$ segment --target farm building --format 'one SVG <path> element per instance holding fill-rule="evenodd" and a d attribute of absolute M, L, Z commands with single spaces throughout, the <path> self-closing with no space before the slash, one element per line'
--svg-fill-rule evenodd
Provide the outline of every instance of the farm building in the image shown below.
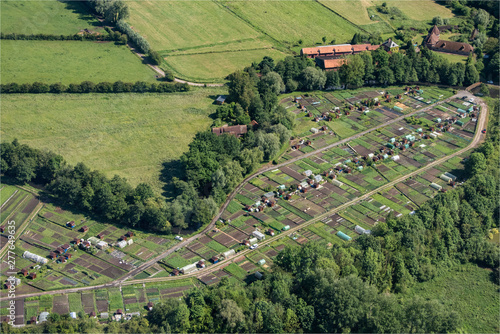
<path fill-rule="evenodd" d="M 47 264 L 48 262 L 48 260 L 47 259 L 35 254 L 25 251 L 22 256 L 24 258 L 32 261 L 38 263 L 43 264 Z"/>
<path fill-rule="evenodd" d="M 193 272 L 197 270 L 197 261 L 196 263 L 190 264 L 181 268 L 180 271 L 184 274 L 188 274 Z"/>
<path fill-rule="evenodd" d="M 203 269 L 204 268 L 206 267 L 205 262 L 204 260 L 200 260 L 197 264 L 198 267 Z"/>
<path fill-rule="evenodd" d="M 90 229 L 89 228 L 88 226 L 84 226 L 79 230 L 82 232 L 86 232 Z"/>
<path fill-rule="evenodd" d="M 215 102 L 217 105 L 221 105 L 224 104 L 227 96 L 225 95 L 222 95 L 218 96 Z"/>
<path fill-rule="evenodd" d="M 440 40 L 440 32 L 436 25 L 429 31 L 429 35 L 425 38 L 424 43 L 429 49 L 440 52 L 459 54 L 464 55 L 468 55 L 474 51 L 474 48 L 470 44 L 452 41 Z"/>
<path fill-rule="evenodd" d="M 216 127 L 212 128 L 212 133 L 217 134 L 215 135 L 229 134 L 236 136 L 238 138 L 247 133 L 247 126 L 245 125 L 239 125 L 229 126 L 226 124 L 221 127 Z"/>
<path fill-rule="evenodd" d="M 152 302 L 148 302 L 147 307 L 148 311 L 151 311 L 153 308 L 153 303 Z"/>
<path fill-rule="evenodd" d="M 235 250 L 233 249 L 231 249 L 227 251 L 223 253 L 222 253 L 225 259 L 226 257 L 226 259 L 229 258 L 231 256 L 235 255 Z"/>
<path fill-rule="evenodd" d="M 272 236 L 276 235 L 275 234 L 274 230 L 271 228 L 269 230 L 268 228 L 268 233 Z"/>
<path fill-rule="evenodd" d="M 131 237 L 135 236 L 133 235 L 135 234 L 131 231 L 128 231 L 126 234 L 126 236 Z"/>
<path fill-rule="evenodd" d="M 28 270 L 24 269 L 23 269 L 20 271 L 23 276 L 25 277 L 29 274 Z"/>
<path fill-rule="evenodd" d="M 259 231 L 253 231 L 252 234 L 254 236 L 260 241 L 260 240 L 264 240 L 265 239 L 265 235 Z"/>
<path fill-rule="evenodd" d="M 211 259 L 214 264 L 218 263 L 219 261 L 219 257 L 215 256 L 213 257 L 211 258 L 213 259 Z"/>
<path fill-rule="evenodd" d="M 435 183 L 431 183 L 430 186 L 431 187 L 439 191 L 443 188 L 439 185 Z"/>
<path fill-rule="evenodd" d="M 70 221 L 66 223 L 67 226 L 71 228 L 74 228 L 76 225 L 74 221 Z"/>
<path fill-rule="evenodd" d="M 356 54 L 360 53 L 364 51 L 373 51 L 377 49 L 381 45 L 360 44 L 356 45 L 346 44 L 340 44 L 338 45 L 331 45 L 311 47 L 301 49 L 300 56 L 305 55 L 309 58 L 324 57 L 331 57 L 335 56 L 337 57 L 350 54 Z"/>
<path fill-rule="evenodd" d="M 338 231 L 337 233 L 337 237 L 338 236 L 342 239 L 348 241 L 350 241 L 352 238 L 344 233 L 340 231 Z"/>
<path fill-rule="evenodd" d="M 95 311 L 91 311 L 89 314 L 89 317 L 94 318 L 96 318 L 96 312 Z"/>

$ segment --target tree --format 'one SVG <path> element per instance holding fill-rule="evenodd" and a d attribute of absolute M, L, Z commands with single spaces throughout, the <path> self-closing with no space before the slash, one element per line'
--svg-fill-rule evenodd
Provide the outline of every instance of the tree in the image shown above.
<path fill-rule="evenodd" d="M 149 58 L 154 65 L 160 65 L 163 61 L 163 59 L 159 53 L 155 51 L 150 49 L 149 52 Z"/>
<path fill-rule="evenodd" d="M 473 12 L 473 18 L 474 22 L 476 25 L 477 26 L 487 27 L 489 23 L 490 17 L 489 13 L 483 9 L 479 9 L 479 10 Z"/>
<path fill-rule="evenodd" d="M 476 153 L 472 153 L 466 163 L 466 167 L 469 173 L 473 176 L 483 172 L 487 167 L 487 162 L 485 157 L 483 153 L 479 152 L 474 152 Z"/>
<path fill-rule="evenodd" d="M 487 85 L 483 83 L 482 83 L 480 87 L 480 93 L 484 96 L 489 96 L 489 89 Z"/>
<path fill-rule="evenodd" d="M 340 74 L 343 83 L 352 87 L 358 87 L 362 86 L 364 82 L 365 66 L 363 59 L 360 55 L 356 55 L 349 57 L 347 63 L 343 65 L 340 70 Z"/>
<path fill-rule="evenodd" d="M 321 69 L 312 67 L 307 67 L 302 70 L 300 77 L 300 81 L 301 87 L 305 90 L 310 90 L 323 89 L 326 82 L 326 77 L 324 73 Z"/>
<path fill-rule="evenodd" d="M 252 99 L 255 94 L 255 87 L 248 73 L 243 71 L 239 71 L 234 73 L 229 76 L 229 81 L 228 85 L 229 91 L 229 99 L 230 101 L 239 103 L 246 111 L 250 106 Z"/>
<path fill-rule="evenodd" d="M 437 16 L 432 19 L 432 24 L 435 25 L 443 25 L 443 19 L 439 16 Z"/>
<path fill-rule="evenodd" d="M 238 158 L 239 158 L 240 164 L 244 171 L 245 175 L 250 173 L 257 169 L 260 163 L 263 160 L 264 152 L 257 147 L 250 149 L 246 148 L 242 150 Z"/>
<path fill-rule="evenodd" d="M 383 66 L 385 67 L 381 67 L 378 72 L 378 82 L 384 85 L 389 85 L 394 83 L 395 81 L 394 75 L 392 70 L 387 66 Z"/>
<path fill-rule="evenodd" d="M 264 76 L 262 77 L 259 83 L 259 87 L 260 86 L 262 90 L 267 89 L 268 89 L 272 92 L 277 95 L 281 94 L 280 93 L 285 91 L 285 85 L 281 77 L 278 73 L 274 72 L 269 72 Z M 259 90 L 262 92 L 260 89 Z"/>
<path fill-rule="evenodd" d="M 256 131 L 256 144 L 263 153 L 263 157 L 265 161 L 269 161 L 279 152 L 280 146 L 280 142 L 279 138 L 276 134 L 272 133 L 265 133 L 261 131 Z"/>
<path fill-rule="evenodd" d="M 223 299 L 219 308 L 219 316 L 223 321 L 230 331 L 234 331 L 239 327 L 245 322 L 245 316 L 241 308 L 237 304 L 234 300 L 230 299 Z"/>
<path fill-rule="evenodd" d="M 129 16 L 129 11 L 128 6 L 124 1 L 120 0 L 114 0 L 106 9 L 104 14 L 105 18 L 108 22 L 115 23 L 119 21 L 120 20 L 124 20 L 128 18 Z"/>
<path fill-rule="evenodd" d="M 197 228 L 202 225 L 208 223 L 218 211 L 218 206 L 212 197 L 207 197 L 209 198 L 197 199 L 193 207 L 193 214 L 190 221 L 195 224 L 191 228 Z"/>
<path fill-rule="evenodd" d="M 465 84 L 467 85 L 471 85 L 479 81 L 479 74 L 474 64 L 469 64 L 466 66 L 465 75 Z"/>

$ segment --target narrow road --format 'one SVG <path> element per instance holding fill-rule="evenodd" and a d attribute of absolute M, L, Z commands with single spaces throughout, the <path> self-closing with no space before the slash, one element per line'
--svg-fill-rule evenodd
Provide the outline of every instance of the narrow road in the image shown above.
<path fill-rule="evenodd" d="M 241 251 L 235 256 L 224 260 L 204 270 L 200 270 L 186 275 L 166 277 L 149 278 L 126 281 L 151 265 L 172 253 L 177 249 L 186 245 L 211 229 L 220 216 L 220 212 L 214 219 L 210 225 L 206 227 L 203 231 L 189 238 L 178 244 L 173 248 L 161 254 L 140 266 L 121 279 L 109 283 L 93 286 L 75 288 L 18 295 L 17 298 L 22 297 L 24 298 L 36 296 L 78 292 L 103 288 L 152 282 L 165 281 L 183 279 L 190 277 L 202 277 L 228 264 L 238 258 L 252 251 L 248 249 Z M 480 131 L 486 127 L 488 115 L 487 105 L 480 99 L 478 99 L 481 109 L 476 127 L 476 131 L 473 139 L 468 146 L 452 154 L 432 162 L 421 168 L 386 184 L 327 212 L 290 230 L 281 233 L 273 237 L 267 238 L 258 245 L 262 246 L 265 245 L 305 227 L 315 223 L 327 217 L 375 194 L 381 190 L 395 185 L 432 167 L 461 154 L 479 145 L 487 137 Z M 268 170 L 278 168 L 292 162 L 288 161 L 284 163 L 253 174 L 245 179 L 239 187 L 233 191 L 232 196 L 236 193 L 247 180 Z M 473 96 L 469 92 L 462 91 L 453 96 Z M 432 105 L 425 108 L 398 118 L 401 119 L 409 116 L 417 112 L 423 111 L 433 106 Z M 394 122 L 394 120 L 384 123 L 383 127 Z M 322 151 L 327 147 L 311 152 L 312 153 Z M 0 301 L 7 300 L 9 297 L 1 297 Z M 328 146 L 333 147 L 340 144 L 338 142 Z M 229 198 L 223 207 L 222 212 L 228 204 Z M 366 131 L 374 131 L 379 126 Z M 358 135 L 346 139 L 351 140 Z M 308 155 L 304 155 L 299 158 L 305 158 Z"/>

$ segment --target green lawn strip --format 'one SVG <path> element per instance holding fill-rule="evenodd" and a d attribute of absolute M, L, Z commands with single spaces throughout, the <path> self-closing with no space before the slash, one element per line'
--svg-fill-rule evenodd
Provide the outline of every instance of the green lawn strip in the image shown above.
<path fill-rule="evenodd" d="M 254 203 L 254 201 L 243 195 L 239 194 L 238 193 L 235 197 L 235 199 L 236 199 L 242 203 L 242 204 L 247 205 L 253 205 Z"/>
<path fill-rule="evenodd" d="M 224 268 L 224 272 L 225 271 L 236 277 L 240 279 L 244 279 L 247 275 L 247 272 L 236 264 L 232 263 L 230 264 Z"/>
<path fill-rule="evenodd" d="M 367 190 L 363 187 L 347 179 L 342 176 L 338 176 L 337 179 L 338 180 L 341 182 L 342 182 L 361 192 L 361 193 L 365 193 L 366 191 Z"/>
<path fill-rule="evenodd" d="M 53 296 L 51 295 L 41 295 L 40 298 L 39 305 L 40 311 L 46 311 L 50 312 L 52 310 L 53 302 Z"/>
<path fill-rule="evenodd" d="M 238 203 L 233 200 L 228 204 L 227 210 L 232 214 L 233 214 L 242 209 L 242 206 Z"/>
<path fill-rule="evenodd" d="M 212 240 L 205 245 L 207 246 L 219 253 L 222 253 L 228 250 L 230 250 L 229 249 L 221 244 L 214 240 Z"/>
<path fill-rule="evenodd" d="M 124 309 L 124 306 L 122 296 L 120 290 L 117 288 L 110 288 L 109 290 L 108 288 L 109 298 L 109 309 L 113 312 L 117 310 L 118 309 Z"/>
<path fill-rule="evenodd" d="M 176 254 L 172 254 L 168 259 L 164 260 L 167 264 L 174 268 L 181 268 L 191 263 L 191 262 L 183 258 L 180 255 Z"/>
<path fill-rule="evenodd" d="M 311 219 L 313 218 L 309 215 L 303 212 L 297 208 L 293 206 L 286 201 L 285 200 L 281 200 L 279 203 L 279 205 L 280 205 L 289 211 L 302 218 L 307 221 Z"/>
<path fill-rule="evenodd" d="M 372 198 L 396 211 L 400 213 L 409 213 L 410 211 L 402 206 L 392 201 L 377 193 L 372 196 Z"/>
<path fill-rule="evenodd" d="M 18 188 L 14 186 L 6 185 L 2 185 L 3 187 L 0 192 L 0 204 L 4 204 L 6 200 L 10 198 Z M 11 198 L 11 199 L 12 200 L 14 197 Z"/>
<path fill-rule="evenodd" d="M 68 293 L 69 306 L 70 312 L 74 312 L 79 313 L 77 312 L 83 311 L 82 301 L 81 298 L 81 294 L 79 293 L 70 293 L 69 295 Z"/>

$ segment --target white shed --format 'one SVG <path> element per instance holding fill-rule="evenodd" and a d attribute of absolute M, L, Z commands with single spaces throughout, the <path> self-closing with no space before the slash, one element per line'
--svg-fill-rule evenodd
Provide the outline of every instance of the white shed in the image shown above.
<path fill-rule="evenodd" d="M 315 182 L 320 183 L 318 182 L 322 181 L 322 176 L 320 175 L 315 175 L 314 178 Z"/>
<path fill-rule="evenodd" d="M 311 170 L 306 170 L 305 172 L 304 170 L 304 175 L 308 177 L 312 175 L 313 174 Z"/>
<path fill-rule="evenodd" d="M 430 186 L 431 187 L 439 191 L 443 188 L 439 185 L 435 183 L 431 183 Z"/>
<path fill-rule="evenodd" d="M 260 241 L 260 240 L 264 240 L 265 239 L 265 235 L 259 231 L 253 231 L 252 234 L 254 236 Z"/>
<path fill-rule="evenodd" d="M 47 264 L 48 260 L 48 259 L 45 258 L 27 251 L 25 251 L 22 256 L 23 258 L 28 259 L 34 262 L 42 264 Z"/>
<path fill-rule="evenodd" d="M 103 249 L 109 248 L 108 247 L 108 243 L 104 241 L 99 241 L 96 246 L 97 248 L 102 250 Z"/>

